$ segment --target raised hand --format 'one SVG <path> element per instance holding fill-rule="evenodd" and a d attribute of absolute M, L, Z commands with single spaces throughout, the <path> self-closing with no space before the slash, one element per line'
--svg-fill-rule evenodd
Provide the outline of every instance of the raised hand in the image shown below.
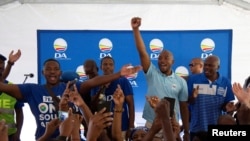
<path fill-rule="evenodd" d="M 129 64 L 127 65 L 125 65 L 121 68 L 120 73 L 121 76 L 127 76 L 135 73 L 142 69 L 142 68 L 139 64 L 139 66 L 128 67 L 132 65 Z"/>
<path fill-rule="evenodd" d="M 193 89 L 193 97 L 196 98 L 198 96 L 199 86 L 198 84 L 196 87 L 196 88 Z"/>
<path fill-rule="evenodd" d="M 0 122 L 0 135 L 1 141 L 8 141 L 8 127 L 5 120 L 3 118 Z"/>
<path fill-rule="evenodd" d="M 155 108 L 160 101 L 160 99 L 156 96 L 146 96 L 146 99 L 147 101 L 154 110 Z"/>
<path fill-rule="evenodd" d="M 124 102 L 125 98 L 124 94 L 120 86 L 121 85 L 117 85 L 117 89 L 115 91 L 113 95 L 113 99 L 116 106 L 122 107 Z"/>
<path fill-rule="evenodd" d="M 113 119 L 111 116 L 112 116 L 112 112 L 105 112 L 106 110 L 106 108 L 103 108 L 103 109 L 96 113 L 91 117 L 89 122 L 87 136 L 87 140 L 96 140 L 101 134 L 105 128 L 111 126 Z"/>
<path fill-rule="evenodd" d="M 21 56 L 21 52 L 19 48 L 18 50 L 14 55 L 14 51 L 12 50 L 9 55 L 9 61 L 12 63 L 16 62 Z"/>
<path fill-rule="evenodd" d="M 45 135 L 49 137 L 52 135 L 59 126 L 61 122 L 58 118 L 54 118 L 56 119 L 53 119 L 48 123 L 46 125 Z"/>
<path fill-rule="evenodd" d="M 181 130 L 179 122 L 177 122 L 177 120 L 175 116 L 175 113 L 174 113 L 172 118 L 171 119 L 171 124 L 173 129 L 173 133 L 176 139 L 180 140 L 181 141 L 181 139 L 180 134 Z"/>
<path fill-rule="evenodd" d="M 73 112 L 72 114 L 72 110 L 73 109 L 69 108 L 68 113 L 68 117 L 60 124 L 59 128 L 60 132 L 60 136 L 67 136 L 67 137 L 71 135 L 73 128 L 77 128 L 73 125 L 75 125 L 75 120 Z"/>
<path fill-rule="evenodd" d="M 72 86 L 74 87 L 74 91 L 69 91 L 69 100 L 71 101 L 76 105 L 80 107 L 81 106 L 86 105 L 86 104 L 77 90 L 77 88 L 75 84 Z"/>
<path fill-rule="evenodd" d="M 69 96 L 71 91 L 69 87 L 70 82 L 68 82 L 65 90 L 64 91 L 64 92 L 61 99 L 59 103 L 59 109 L 62 111 L 68 111 L 69 107 L 68 103 L 69 101 Z"/>
<path fill-rule="evenodd" d="M 240 84 L 241 83 L 234 83 L 232 89 L 233 92 L 236 97 L 237 97 L 238 101 L 244 104 L 249 108 L 250 108 L 250 88 L 247 88 L 247 90 L 244 90 Z"/>
<path fill-rule="evenodd" d="M 157 105 L 156 104 L 155 110 L 156 116 L 158 116 L 162 118 L 170 118 L 170 104 L 166 99 L 162 99 L 162 101 L 161 99 Z"/>
<path fill-rule="evenodd" d="M 131 26 L 133 29 L 138 28 L 140 27 L 141 23 L 141 18 L 137 17 L 133 17 L 131 20 Z"/>

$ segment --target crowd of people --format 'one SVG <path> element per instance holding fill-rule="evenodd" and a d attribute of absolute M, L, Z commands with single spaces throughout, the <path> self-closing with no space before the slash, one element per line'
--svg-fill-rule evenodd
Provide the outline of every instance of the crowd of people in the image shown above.
<path fill-rule="evenodd" d="M 115 63 L 114 58 L 107 56 L 101 59 L 100 68 L 93 59 L 85 60 L 83 64 L 85 72 L 88 77 L 85 81 L 74 81 L 62 82 L 60 79 L 62 72 L 59 61 L 53 58 L 49 58 L 44 61 L 42 73 L 46 80 L 46 84 L 14 84 L 8 81 L 7 78 L 13 65 L 21 57 L 21 51 L 19 50 L 15 53 L 11 50 L 6 66 L 5 62 L 7 58 L 0 54 L 0 100 L 6 100 L 6 105 L 0 104 L 0 137 L 2 141 L 21 141 L 20 136 L 24 117 L 22 112 L 23 102 L 28 104 L 36 122 L 36 130 L 35 137 L 36 141 L 81 141 L 80 128 L 82 124 L 85 130 L 85 134 L 87 141 L 176 141 L 207 141 L 208 125 L 241 125 L 250 124 L 250 78 L 247 78 L 243 86 L 239 83 L 232 84 L 230 80 L 219 73 L 220 63 L 220 58 L 215 55 L 208 56 L 205 60 L 195 57 L 191 59 L 189 65 L 191 74 L 185 77 L 179 76 L 173 71 L 174 55 L 168 50 L 164 50 L 159 54 L 158 61 L 158 67 L 152 63 L 148 54 L 141 34 L 139 28 L 141 25 L 141 18 L 134 16 L 131 20 L 131 26 L 134 38 L 135 44 L 141 64 L 137 66 L 131 67 L 124 65 L 119 72 L 114 73 Z M 145 79 L 147 82 L 146 102 L 144 107 L 142 116 L 145 120 L 145 126 L 141 126 L 135 127 L 135 120 L 134 93 L 131 85 L 125 76 L 133 74 L 141 70 L 145 75 Z M 99 67 L 103 75 L 99 74 Z M 172 103 L 169 99 L 174 99 L 174 103 Z M 181 119 L 182 124 L 178 123 Z"/>

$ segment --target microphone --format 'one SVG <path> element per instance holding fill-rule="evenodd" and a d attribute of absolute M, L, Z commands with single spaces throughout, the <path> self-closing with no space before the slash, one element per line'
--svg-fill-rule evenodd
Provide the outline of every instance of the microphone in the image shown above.
<path fill-rule="evenodd" d="M 28 73 L 30 74 L 24 74 L 25 78 L 23 82 L 23 84 L 24 84 L 29 76 L 31 78 L 34 77 L 34 74 L 32 73 Z"/>
<path fill-rule="evenodd" d="M 67 83 L 68 81 L 72 81 L 74 83 L 73 81 L 75 81 L 79 80 L 80 76 L 78 75 L 79 74 L 73 71 L 66 71 L 62 73 L 61 78 L 61 82 Z"/>
<path fill-rule="evenodd" d="M 28 77 L 33 78 L 34 76 L 34 74 L 32 73 L 28 74 L 24 74 L 25 77 Z"/>

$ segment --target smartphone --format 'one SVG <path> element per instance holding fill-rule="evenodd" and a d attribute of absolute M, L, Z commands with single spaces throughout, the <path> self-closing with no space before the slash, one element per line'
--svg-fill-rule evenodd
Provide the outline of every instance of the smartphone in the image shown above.
<path fill-rule="evenodd" d="M 71 91 L 74 91 L 74 83 L 75 85 L 77 80 L 75 79 L 71 81 L 70 82 L 69 86 L 68 86 Z"/>
<path fill-rule="evenodd" d="M 175 104 L 175 99 L 173 98 L 168 97 L 164 97 L 164 99 L 168 100 L 168 101 L 170 104 L 170 117 L 173 117 Z"/>
<path fill-rule="evenodd" d="M 58 111 L 58 118 L 60 121 L 64 121 L 67 117 L 68 119 L 68 112 L 64 111 Z"/>
<path fill-rule="evenodd" d="M 106 107 L 106 111 L 104 112 L 111 112 L 111 101 L 103 101 L 100 103 L 98 103 L 97 107 L 97 111 L 99 111 L 105 107 Z"/>
<path fill-rule="evenodd" d="M 72 113 L 75 114 L 83 115 L 83 112 L 82 111 L 78 106 L 71 102 L 68 102 L 69 109 L 70 107 L 72 109 Z"/>

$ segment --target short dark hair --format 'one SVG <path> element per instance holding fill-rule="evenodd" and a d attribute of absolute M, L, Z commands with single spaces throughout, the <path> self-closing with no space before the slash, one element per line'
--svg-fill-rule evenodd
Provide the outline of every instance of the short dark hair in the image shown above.
<path fill-rule="evenodd" d="M 115 65 L 115 62 L 113 58 L 109 56 L 106 56 L 102 58 L 101 61 L 101 66 L 103 61 L 103 60 L 107 59 L 111 59 Z"/>
<path fill-rule="evenodd" d="M 96 69 L 98 73 L 99 69 L 95 61 L 96 60 L 90 59 L 86 60 L 85 60 L 83 64 L 85 66 L 88 61 L 89 63 L 93 64 L 93 65 Z"/>
<path fill-rule="evenodd" d="M 53 58 L 48 58 L 50 59 L 45 60 L 43 64 L 43 66 L 45 66 L 47 62 L 53 61 L 57 63 L 58 63 L 58 64 L 60 68 L 60 64 L 59 61 Z"/>
<path fill-rule="evenodd" d="M 1 54 L 0 55 L 0 59 L 3 61 L 7 60 L 6 59 L 6 57 Z"/>

